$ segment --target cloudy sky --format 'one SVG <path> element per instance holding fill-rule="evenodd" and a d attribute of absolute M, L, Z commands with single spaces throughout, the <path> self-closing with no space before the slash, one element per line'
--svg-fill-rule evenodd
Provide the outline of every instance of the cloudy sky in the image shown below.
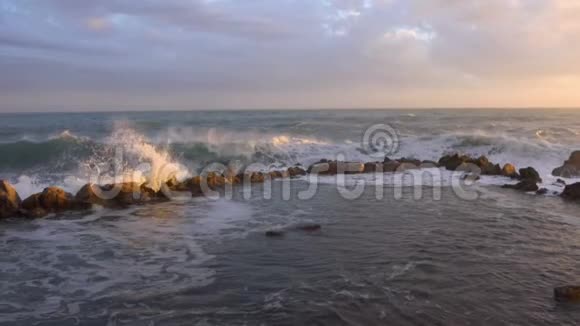
<path fill-rule="evenodd" d="M 412 107 L 513 107 L 580 106 L 580 0 L 570 0 L 0 0 L 0 111 L 184 109 Z"/>

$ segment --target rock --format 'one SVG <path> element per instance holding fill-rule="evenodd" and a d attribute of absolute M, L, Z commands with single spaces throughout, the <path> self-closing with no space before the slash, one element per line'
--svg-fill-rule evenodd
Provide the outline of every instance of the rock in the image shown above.
<path fill-rule="evenodd" d="M 565 181 L 561 179 L 557 179 L 556 182 L 556 184 L 565 186 L 566 184 L 566 182 Z"/>
<path fill-rule="evenodd" d="M 539 189 L 536 193 L 538 195 L 544 195 L 548 194 L 549 190 L 545 188 L 543 188 Z"/>
<path fill-rule="evenodd" d="M 552 171 L 552 175 L 562 177 L 569 178 L 580 177 L 580 151 L 576 151 L 571 154 L 569 159 L 564 162 L 563 166 L 557 168 Z"/>
<path fill-rule="evenodd" d="M 289 167 L 287 171 L 288 175 L 292 178 L 301 176 L 305 176 L 307 173 L 305 170 L 299 167 Z"/>
<path fill-rule="evenodd" d="M 519 174 L 517 172 L 516 168 L 513 164 L 507 163 L 509 164 L 505 164 L 502 169 L 501 174 L 503 176 L 516 179 L 519 178 Z"/>
<path fill-rule="evenodd" d="M 554 289 L 554 296 L 555 300 L 565 302 L 575 302 L 580 301 L 580 286 L 561 286 L 563 287 L 558 287 Z"/>
<path fill-rule="evenodd" d="M 485 175 L 495 176 L 502 175 L 502 168 L 499 164 L 495 164 L 489 163 L 490 164 L 480 167 L 482 170 L 482 174 Z"/>
<path fill-rule="evenodd" d="M 270 173 L 269 171 L 269 176 L 272 180 L 276 179 L 280 179 L 285 178 L 288 176 L 288 172 L 286 171 L 271 171 Z"/>
<path fill-rule="evenodd" d="M 437 162 L 429 160 L 425 160 L 421 162 L 421 166 L 424 168 L 434 168 L 439 167 L 439 164 Z"/>
<path fill-rule="evenodd" d="M 24 200 L 21 205 L 24 215 L 28 217 L 41 217 L 51 213 L 58 213 L 80 208 L 83 206 L 78 204 L 72 194 L 66 192 L 62 189 L 57 187 L 47 187 L 43 192 L 32 195 Z"/>
<path fill-rule="evenodd" d="M 166 186 L 169 190 L 177 192 L 181 192 L 190 191 L 192 183 L 192 178 L 190 178 L 180 182 L 174 177 L 173 177 L 165 183 Z"/>
<path fill-rule="evenodd" d="M 420 165 L 417 165 L 412 163 L 406 162 L 407 163 L 402 163 L 397 167 L 396 172 L 403 172 L 411 170 L 416 170 L 420 169 Z"/>
<path fill-rule="evenodd" d="M 148 186 L 137 184 L 139 183 L 127 182 L 129 183 L 124 183 L 101 186 L 93 184 L 88 184 L 82 187 L 76 195 L 75 198 L 76 202 L 82 205 L 100 205 L 106 207 L 120 208 L 137 204 L 141 204 L 155 200 L 163 200 L 167 199 L 161 192 L 157 192 L 147 187 Z"/>
<path fill-rule="evenodd" d="M 250 181 L 252 183 L 264 183 L 266 179 L 266 174 L 261 172 L 255 172 L 251 174 Z"/>
<path fill-rule="evenodd" d="M 536 192 L 540 189 L 539 188 L 535 181 L 528 179 L 522 181 L 515 185 L 506 185 L 502 186 L 502 188 L 513 189 L 525 192 Z"/>
<path fill-rule="evenodd" d="M 296 229 L 302 231 L 312 232 L 321 230 L 322 226 L 319 224 L 301 224 L 297 226 L 296 225 Z"/>
<path fill-rule="evenodd" d="M 467 163 L 472 159 L 468 156 L 456 154 L 452 154 L 454 155 L 448 155 L 444 156 L 439 160 L 438 165 L 444 167 L 448 170 L 453 171 L 455 171 L 461 166 L 465 163 Z"/>
<path fill-rule="evenodd" d="M 580 183 L 574 183 L 576 184 L 568 185 L 566 186 L 561 196 L 566 199 L 575 200 L 580 200 Z"/>
<path fill-rule="evenodd" d="M 284 235 L 284 231 L 280 230 L 268 230 L 270 231 L 266 231 L 265 234 L 266 237 L 283 237 Z"/>
<path fill-rule="evenodd" d="M 420 160 L 411 158 L 402 158 L 398 160 L 398 161 L 403 164 L 410 164 L 416 166 L 417 168 L 421 166 L 422 162 Z"/>
<path fill-rule="evenodd" d="M 327 162 L 316 163 L 309 167 L 308 172 L 313 174 L 326 175 L 336 175 L 340 173 L 349 174 L 357 174 L 364 173 L 365 167 L 364 163 L 354 162 L 342 162 L 333 161 Z"/>
<path fill-rule="evenodd" d="M 543 181 L 542 180 L 538 172 L 532 167 L 526 167 L 528 168 L 523 168 L 519 170 L 520 180 L 528 180 L 532 181 L 536 183 L 540 183 Z"/>
<path fill-rule="evenodd" d="M 4 218 L 8 218 L 17 215 L 19 209 L 21 204 L 21 199 L 16 191 L 12 185 L 8 182 L 4 180 L 0 180 L 0 219 Z"/>
<path fill-rule="evenodd" d="M 401 163 L 397 161 L 391 161 L 393 160 L 386 162 L 383 165 L 383 171 L 386 172 L 393 172 L 397 171 Z"/>
<path fill-rule="evenodd" d="M 383 172 L 383 163 L 373 162 L 369 162 L 364 164 L 364 169 L 363 173 L 370 173 Z"/>

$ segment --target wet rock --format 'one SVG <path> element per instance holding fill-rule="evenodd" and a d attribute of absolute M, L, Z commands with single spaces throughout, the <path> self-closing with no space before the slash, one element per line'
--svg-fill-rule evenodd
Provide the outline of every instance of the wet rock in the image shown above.
<path fill-rule="evenodd" d="M 132 205 L 145 203 L 157 200 L 163 200 L 167 199 L 161 192 L 157 192 L 145 185 L 140 185 L 139 183 L 127 182 L 128 183 L 123 183 L 100 186 L 101 185 L 89 184 L 83 186 L 75 196 L 76 202 L 82 205 L 100 205 L 106 207 L 122 208 Z"/>
<path fill-rule="evenodd" d="M 264 173 L 260 172 L 254 172 L 253 174 L 252 172 L 250 179 L 251 183 L 263 183 L 266 181 L 267 177 L 268 176 Z"/>
<path fill-rule="evenodd" d="M 57 213 L 80 208 L 82 205 L 78 204 L 73 195 L 64 191 L 63 189 L 56 187 L 48 187 L 41 193 L 34 194 L 24 200 L 21 206 L 25 215 L 29 217 L 40 217 L 52 213 Z"/>
<path fill-rule="evenodd" d="M 365 167 L 364 163 L 354 162 L 331 161 L 329 162 L 324 162 L 316 163 L 309 167 L 308 172 L 313 174 L 326 175 L 348 174 L 357 174 L 364 173 Z"/>
<path fill-rule="evenodd" d="M 390 160 L 390 161 L 385 162 L 383 165 L 383 171 L 386 172 L 393 172 L 397 171 L 401 163 L 397 161 Z"/>
<path fill-rule="evenodd" d="M 536 193 L 538 195 L 545 195 L 549 193 L 549 190 L 545 188 L 543 188 L 539 189 Z"/>
<path fill-rule="evenodd" d="M 370 173 L 383 172 L 383 163 L 375 162 L 369 162 L 364 164 L 364 173 Z"/>
<path fill-rule="evenodd" d="M 556 182 L 557 185 L 560 185 L 565 186 L 566 184 L 566 182 L 565 181 L 561 179 L 557 179 Z"/>
<path fill-rule="evenodd" d="M 292 178 L 301 176 L 305 176 L 307 173 L 305 170 L 300 167 L 289 167 L 287 171 L 288 175 Z"/>
<path fill-rule="evenodd" d="M 410 158 L 402 158 L 398 160 L 401 164 L 408 164 L 413 165 L 417 167 L 421 166 L 422 163 L 421 160 Z"/>
<path fill-rule="evenodd" d="M 452 155 L 446 155 L 439 159 L 438 165 L 444 167 L 448 170 L 453 171 L 455 171 L 461 166 L 465 163 L 468 163 L 471 159 L 470 157 L 465 155 L 454 154 Z"/>
<path fill-rule="evenodd" d="M 571 185 L 567 185 L 561 195 L 563 198 L 573 200 L 580 200 L 580 183 L 576 183 Z"/>
<path fill-rule="evenodd" d="M 554 296 L 555 300 L 563 302 L 576 302 L 580 301 L 580 286 L 561 286 L 563 287 L 558 287 L 554 289 Z"/>
<path fill-rule="evenodd" d="M 177 192 L 184 192 L 189 191 L 191 190 L 192 182 L 192 178 L 188 178 L 188 179 L 182 181 L 178 181 L 175 177 L 173 177 L 165 183 L 165 185 L 169 190 Z"/>
<path fill-rule="evenodd" d="M 296 226 L 296 229 L 302 231 L 312 232 L 321 230 L 322 226 L 319 224 L 301 224 Z"/>
<path fill-rule="evenodd" d="M 17 215 L 19 209 L 21 204 L 21 199 L 16 191 L 12 185 L 8 182 L 4 180 L 0 180 L 0 219 L 4 218 L 8 218 Z"/>
<path fill-rule="evenodd" d="M 501 175 L 507 177 L 516 179 L 519 178 L 519 174 L 517 172 L 516 167 L 512 164 L 509 163 L 504 165 L 501 171 Z"/>
<path fill-rule="evenodd" d="M 280 230 L 268 230 L 270 231 L 266 231 L 265 234 L 266 237 L 283 237 L 285 235 L 284 231 Z"/>
<path fill-rule="evenodd" d="M 502 167 L 498 164 L 494 164 L 490 163 L 487 165 L 479 167 L 482 169 L 482 174 L 484 175 L 497 176 L 502 175 Z"/>
<path fill-rule="evenodd" d="M 502 188 L 513 189 L 520 191 L 527 192 L 536 192 L 540 189 L 539 188 L 536 182 L 532 180 L 526 179 L 514 185 L 506 185 L 502 186 Z"/>
<path fill-rule="evenodd" d="M 540 183 L 543 181 L 542 180 L 538 172 L 532 167 L 526 167 L 528 168 L 523 168 L 519 170 L 520 180 L 527 180 L 532 181 L 536 183 Z"/>
<path fill-rule="evenodd" d="M 552 175 L 561 177 L 570 178 L 580 177 L 580 151 L 573 152 L 568 160 L 564 162 L 563 166 L 557 168 L 552 171 Z"/>
<path fill-rule="evenodd" d="M 439 167 L 439 164 L 437 162 L 429 160 L 425 160 L 421 162 L 421 166 L 424 168 L 434 168 Z"/>
<path fill-rule="evenodd" d="M 270 178 L 273 180 L 276 179 L 280 179 L 288 177 L 288 171 L 272 171 L 268 173 Z"/>

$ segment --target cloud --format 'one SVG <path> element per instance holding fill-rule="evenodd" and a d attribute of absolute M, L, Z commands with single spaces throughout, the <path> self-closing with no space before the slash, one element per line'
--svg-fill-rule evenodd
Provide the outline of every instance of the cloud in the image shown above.
<path fill-rule="evenodd" d="M 573 89 L 580 73 L 577 59 L 580 55 L 580 5 L 574 0 L 284 0 L 277 1 L 191 0 L 101 0 L 89 1 L 67 0 L 0 0 L 0 96 L 11 99 L 0 104 L 0 110 L 16 106 L 37 109 L 47 106 L 78 105 L 70 102 L 80 94 L 91 101 L 86 105 L 93 108 L 115 101 L 138 106 L 141 97 L 143 106 L 159 103 L 182 108 L 277 106 L 334 106 L 338 103 L 361 106 L 394 106 L 413 103 L 419 106 L 431 106 L 435 103 L 464 105 L 485 91 L 500 104 L 513 105 L 526 102 L 517 94 L 529 87 L 546 84 L 546 89 Z M 546 96 L 551 104 L 573 104 L 580 96 L 564 93 L 560 103 L 557 96 Z M 23 99 L 22 93 L 34 95 Z"/>

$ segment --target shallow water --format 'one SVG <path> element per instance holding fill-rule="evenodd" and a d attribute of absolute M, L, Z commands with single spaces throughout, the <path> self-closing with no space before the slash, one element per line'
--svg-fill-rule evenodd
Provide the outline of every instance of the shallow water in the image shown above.
<path fill-rule="evenodd" d="M 446 186 L 439 201 L 427 196 L 418 201 L 413 199 L 411 188 L 405 189 L 403 199 L 395 201 L 392 188 L 385 188 L 385 198 L 379 201 L 369 189 L 356 201 L 343 200 L 332 185 L 322 185 L 315 197 L 307 201 L 298 200 L 296 192 L 307 187 L 306 181 L 294 181 L 292 198 L 287 201 L 280 197 L 280 184 L 274 185 L 273 199 L 263 199 L 259 192 L 247 202 L 237 195 L 231 200 L 188 199 L 122 211 L 99 210 L 88 216 L 69 215 L 34 221 L 14 221 L 2 223 L 0 254 L 1 279 L 0 325 L 146 325 L 221 324 L 236 325 L 281 324 L 359 325 L 364 324 L 521 324 L 536 325 L 573 323 L 580 318 L 580 306 L 556 304 L 551 295 L 554 286 L 576 282 L 580 263 L 580 227 L 577 204 L 567 203 L 555 197 L 535 197 L 497 188 L 476 187 L 480 198 L 474 201 L 462 201 Z M 298 231 L 295 226 L 305 222 L 322 224 L 320 232 Z M 287 230 L 283 238 L 266 238 L 264 232 L 273 229 Z"/>
<path fill-rule="evenodd" d="M 351 188 L 362 182 L 384 181 L 380 187 L 368 186 L 359 198 L 347 201 L 338 189 L 336 178 L 322 177 L 313 199 L 299 199 L 298 193 L 314 185 L 308 178 L 290 181 L 290 199 L 282 198 L 283 182 L 275 182 L 271 199 L 264 198 L 261 186 L 256 186 L 250 199 L 245 199 L 237 187 L 232 199 L 193 199 L 186 195 L 170 202 L 116 211 L 98 208 L 88 214 L 73 213 L 36 220 L 0 220 L 0 325 L 372 325 L 376 324 L 419 325 L 443 324 L 507 325 L 511 324 L 544 325 L 575 324 L 580 318 L 580 305 L 555 303 L 552 292 L 555 286 L 579 283 L 580 260 L 580 206 L 553 196 L 538 196 L 498 188 L 509 179 L 488 176 L 466 189 L 477 199 L 461 198 L 452 186 L 458 176 L 442 171 L 440 182 L 426 181 L 419 189 L 405 180 L 403 189 L 394 186 L 399 175 L 349 175 L 344 183 Z M 110 161 L 109 145 L 117 139 L 128 152 L 144 151 L 127 162 L 126 167 L 149 160 L 176 163 L 194 162 L 190 169 L 213 160 L 225 161 L 233 156 L 271 168 L 309 162 L 341 153 L 350 159 L 372 159 L 359 148 L 364 129 L 376 123 L 390 123 L 399 131 L 401 144 L 397 155 L 431 159 L 450 149 L 489 155 L 495 162 L 537 166 L 547 187 L 558 190 L 548 172 L 565 159 L 573 149 L 580 149 L 579 132 L 580 114 L 572 111 L 334 111 L 330 112 L 281 112 L 145 113 L 62 115 L 7 115 L 0 119 L 0 175 L 13 181 L 23 197 L 54 183 L 74 192 L 86 181 L 79 165 Z M 57 154 L 49 158 L 19 146 L 46 147 L 58 141 Z M 302 223 L 320 223 L 322 230 L 310 233 L 296 229 Z M 269 238 L 264 235 L 267 230 L 285 230 L 283 238 Z M 424 190 L 420 199 L 413 198 L 417 189 Z M 377 188 L 384 194 L 377 200 Z M 27 163 L 10 165 L 22 159 Z M 440 188 L 440 198 L 433 195 Z"/>

